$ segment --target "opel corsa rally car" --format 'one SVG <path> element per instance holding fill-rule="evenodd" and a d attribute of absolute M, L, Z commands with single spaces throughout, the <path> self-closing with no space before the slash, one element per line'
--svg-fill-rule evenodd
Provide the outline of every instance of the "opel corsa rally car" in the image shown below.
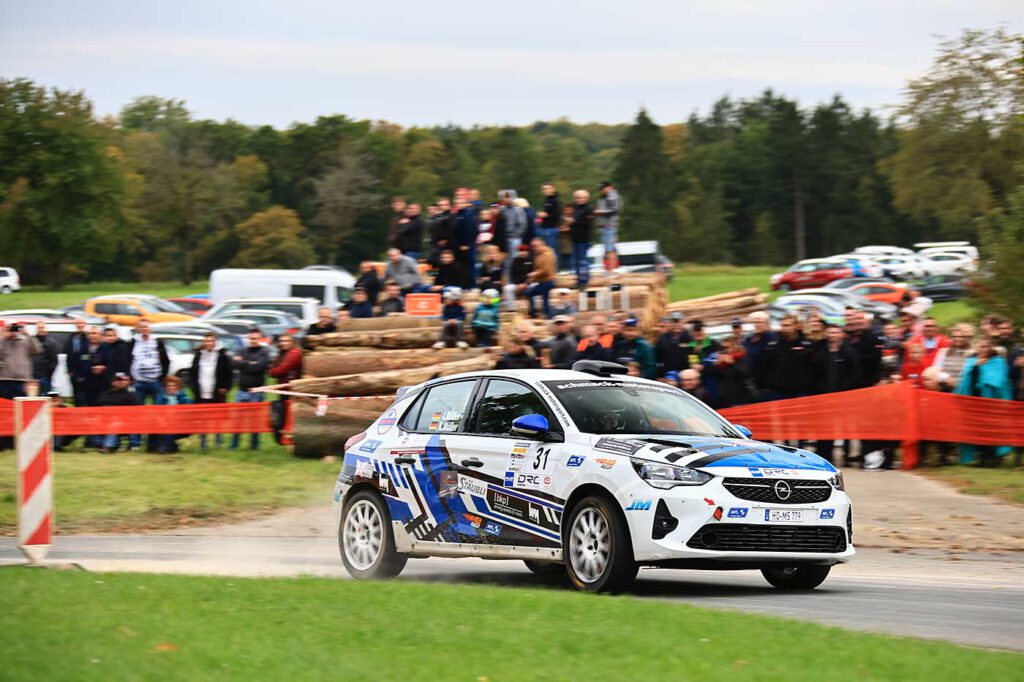
<path fill-rule="evenodd" d="M 511 370 L 469 373 L 436 379 L 400 391 L 396 401 L 364 432 L 349 439 L 333 496 L 342 562 L 354 578 L 387 578 L 399 575 L 409 557 L 474 557 L 523 560 L 536 574 L 567 572 L 573 586 L 586 591 L 619 591 L 629 586 L 641 566 L 708 569 L 760 569 L 770 584 L 783 589 L 813 589 L 825 579 L 833 565 L 853 557 L 851 501 L 844 491 L 842 475 L 831 464 L 813 453 L 751 440 L 747 429 L 732 424 L 702 403 L 672 386 L 625 375 L 625 366 L 584 360 L 565 370 Z"/>

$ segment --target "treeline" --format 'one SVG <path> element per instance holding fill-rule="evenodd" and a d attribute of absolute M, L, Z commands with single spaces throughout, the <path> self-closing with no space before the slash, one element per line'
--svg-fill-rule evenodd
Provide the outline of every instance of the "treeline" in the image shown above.
<path fill-rule="evenodd" d="M 390 123 L 326 116 L 282 130 L 193 118 L 183 102 L 147 97 L 136 99 L 115 118 L 97 119 L 85 94 L 48 89 L 26 80 L 0 80 L 0 262 L 20 269 L 25 281 L 59 285 L 70 280 L 201 279 L 217 266 L 292 267 L 318 262 L 352 265 L 362 258 L 379 256 L 385 247 L 391 195 L 401 195 L 424 204 L 459 187 L 478 187 L 486 199 L 507 186 L 538 203 L 541 182 L 552 180 L 564 194 L 611 179 L 624 195 L 621 239 L 656 237 L 669 257 L 679 261 L 783 264 L 799 257 L 833 254 L 868 242 L 904 244 L 923 239 L 978 239 L 979 219 L 1001 208 L 1020 180 L 1024 141 L 1021 37 L 1000 31 L 970 32 L 942 45 L 931 71 L 909 84 L 903 104 L 884 118 L 869 111 L 855 111 L 840 97 L 809 109 L 770 90 L 753 100 L 721 99 L 705 115 L 659 126 L 642 110 L 632 125 L 576 124 L 563 120 L 522 127 L 401 127 Z"/>

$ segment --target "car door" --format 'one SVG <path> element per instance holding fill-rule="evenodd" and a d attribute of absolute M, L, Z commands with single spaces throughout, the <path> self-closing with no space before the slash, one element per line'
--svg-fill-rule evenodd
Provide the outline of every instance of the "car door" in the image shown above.
<path fill-rule="evenodd" d="M 542 398 L 525 383 L 503 377 L 486 379 L 478 390 L 471 418 L 463 432 L 452 437 L 450 449 L 453 460 L 459 464 L 459 489 L 471 510 L 482 519 L 486 542 L 492 544 L 508 544 L 520 546 L 553 546 L 559 542 L 561 505 L 553 493 L 556 475 L 560 468 L 563 435 L 557 422 Z M 554 435 L 548 440 L 534 440 L 511 434 L 512 420 L 528 414 L 539 414 L 546 417 Z"/>

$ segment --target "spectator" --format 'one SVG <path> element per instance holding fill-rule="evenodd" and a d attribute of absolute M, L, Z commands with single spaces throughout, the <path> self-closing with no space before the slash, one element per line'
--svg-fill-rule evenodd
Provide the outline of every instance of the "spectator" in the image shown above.
<path fill-rule="evenodd" d="M 675 371 L 668 371 L 657 379 L 658 382 L 667 384 L 678 388 L 680 384 L 679 372 Z"/>
<path fill-rule="evenodd" d="M 888 323 L 883 326 L 883 335 L 881 339 L 881 364 L 880 373 L 886 376 L 899 375 L 902 370 L 902 358 L 904 342 L 902 336 L 902 330 L 898 324 Z"/>
<path fill-rule="evenodd" d="M 43 348 L 36 339 L 27 335 L 20 324 L 12 323 L 3 330 L 0 339 L 0 398 L 12 399 L 25 396 L 25 383 L 33 379 L 33 358 L 43 353 Z"/>
<path fill-rule="evenodd" d="M 69 336 L 64 351 L 67 370 L 72 387 L 74 406 L 84 406 L 88 405 L 85 387 L 86 381 L 91 374 L 90 334 L 95 332 L 95 338 L 99 339 L 98 331 L 93 327 L 88 327 L 84 319 L 76 318 L 74 322 L 76 331 Z"/>
<path fill-rule="evenodd" d="M 477 347 L 489 347 L 494 345 L 494 339 L 499 326 L 501 298 L 496 288 L 487 288 L 482 293 L 477 307 L 473 314 L 471 326 Z"/>
<path fill-rule="evenodd" d="M 428 224 L 431 246 L 431 251 L 428 257 L 429 264 L 436 268 L 440 261 L 440 252 L 445 249 L 455 249 L 454 238 L 454 226 L 452 218 L 450 201 L 446 198 L 442 197 L 436 201 L 436 212 L 430 219 Z"/>
<path fill-rule="evenodd" d="M 334 314 L 330 307 L 322 307 L 318 309 L 318 321 L 307 328 L 303 343 L 307 349 L 312 349 L 312 344 L 310 337 L 317 336 L 328 333 L 333 333 L 337 331 L 337 327 L 334 321 Z"/>
<path fill-rule="evenodd" d="M 513 337 L 507 345 L 505 351 L 498 360 L 495 367 L 497 369 L 535 369 L 540 368 L 540 363 L 537 355 L 534 349 L 528 344 L 517 338 Z"/>
<path fill-rule="evenodd" d="M 641 376 L 652 380 L 656 375 L 656 364 L 653 350 L 648 341 L 641 336 L 641 331 L 636 318 L 630 317 L 623 322 L 622 334 L 623 338 L 615 343 L 613 350 L 613 356 L 620 362 L 624 364 L 628 362 L 636 362 L 639 367 Z"/>
<path fill-rule="evenodd" d="M 860 384 L 857 388 L 873 386 L 879 382 L 881 375 L 881 362 L 884 343 L 872 328 L 865 311 L 854 311 L 850 317 L 845 330 L 849 344 L 857 354 L 860 360 Z M 901 334 L 905 332 L 901 329 Z"/>
<path fill-rule="evenodd" d="M 98 397 L 97 405 L 101 407 L 133 407 L 137 405 L 135 394 L 128 390 L 130 378 L 127 373 L 119 371 L 111 375 L 110 388 Z M 103 437 L 101 451 L 106 454 L 112 453 L 118 449 L 120 441 L 120 434 L 108 434 Z M 130 449 L 138 450 L 138 445 Z"/>
<path fill-rule="evenodd" d="M 351 319 L 357 319 L 372 318 L 374 315 L 372 304 L 368 300 L 367 292 L 361 288 L 357 288 L 353 290 L 352 299 L 344 305 L 349 314 Z"/>
<path fill-rule="evenodd" d="M 445 289 L 451 287 L 462 287 L 465 277 L 462 271 L 462 267 L 456 260 L 454 252 L 446 249 L 441 252 L 440 263 L 432 285 L 427 289 L 433 293 L 440 293 Z"/>
<path fill-rule="evenodd" d="M 419 290 L 421 285 L 421 280 L 417 263 L 413 259 L 403 255 L 399 249 L 393 248 L 387 251 L 388 262 L 385 272 L 385 280 L 395 281 L 404 294 L 413 293 Z"/>
<path fill-rule="evenodd" d="M 585 190 L 578 190 L 573 193 L 574 203 L 572 215 L 568 222 L 568 226 L 572 247 L 571 268 L 577 276 L 577 289 L 584 290 L 589 282 L 589 259 L 587 253 L 590 246 L 594 212 L 589 203 L 589 193 Z"/>
<path fill-rule="evenodd" d="M 485 247 L 484 256 L 481 263 L 478 281 L 478 286 L 481 290 L 491 288 L 501 290 L 503 282 L 504 268 L 504 255 L 498 247 L 494 244 L 490 244 Z"/>
<path fill-rule="evenodd" d="M 570 298 L 572 291 L 565 287 L 552 290 L 556 300 L 550 306 L 550 312 L 552 317 L 562 315 L 572 318 L 577 315 L 577 308 Z"/>
<path fill-rule="evenodd" d="M 454 226 L 454 235 L 456 260 L 460 263 L 465 280 L 461 286 L 466 289 L 471 289 L 475 282 L 475 259 L 477 240 L 479 235 L 478 212 L 472 203 L 467 202 L 464 194 L 456 197 L 456 210 Z M 507 252 L 507 248 L 502 250 Z M 497 245 L 501 248 L 501 244 Z"/>
<path fill-rule="evenodd" d="M 996 351 L 991 338 L 982 337 L 975 344 L 975 354 L 966 360 L 958 386 L 955 392 L 962 395 L 1008 400 L 1013 397 L 1009 380 L 1009 368 L 1004 358 Z M 999 459 L 1010 453 L 1011 449 L 1005 446 L 981 446 L 979 464 L 984 467 L 998 467 Z M 961 464 L 974 463 L 980 449 L 972 445 L 961 445 Z"/>
<path fill-rule="evenodd" d="M 655 355 L 659 373 L 675 372 L 677 373 L 690 366 L 689 354 L 692 350 L 692 339 L 683 326 L 682 314 L 675 313 L 668 318 L 666 331 L 659 336 L 655 345 Z"/>
<path fill-rule="evenodd" d="M 1009 376 L 1014 394 L 1015 400 L 1024 400 L 1024 342 L 1012 349 L 1008 357 L 1008 362 L 1010 366 L 1010 371 Z M 1021 329 L 1021 336 L 1024 340 L 1024 329 Z M 1019 456 L 1017 465 L 1020 465 Z"/>
<path fill-rule="evenodd" d="M 927 317 L 922 321 L 921 334 L 912 337 L 907 344 L 918 344 L 922 346 L 923 351 L 921 371 L 940 362 L 945 350 L 951 345 L 950 339 L 939 333 L 939 328 L 935 318 Z"/>
<path fill-rule="evenodd" d="M 464 340 L 464 325 L 466 317 L 466 312 L 462 302 L 463 291 L 455 286 L 444 291 L 442 295 L 444 302 L 442 310 L 442 325 L 440 339 L 433 345 L 433 349 L 441 349 L 455 346 L 462 349 L 468 348 L 468 344 Z"/>
<path fill-rule="evenodd" d="M 748 315 L 748 319 L 754 328 L 753 332 L 744 340 L 743 345 L 747 355 L 748 366 L 752 380 L 758 388 L 758 397 L 760 397 L 760 389 L 767 385 L 765 374 L 762 354 L 770 342 L 776 338 L 775 334 L 770 330 L 770 318 L 767 312 L 757 311 Z"/>
<path fill-rule="evenodd" d="M 598 329 L 594 324 L 584 326 L 581 330 L 581 337 L 576 348 L 576 360 L 588 360 L 607 361 L 610 355 L 610 351 L 606 346 L 601 343 L 600 336 Z"/>
<path fill-rule="evenodd" d="M 690 339 L 688 351 L 689 367 L 697 370 L 702 373 L 704 367 L 703 362 L 708 356 L 719 350 L 719 344 L 712 339 L 708 337 L 702 320 L 697 319 L 690 322 Z"/>
<path fill-rule="evenodd" d="M 685 392 L 703 402 L 708 403 L 708 398 L 707 391 L 702 385 L 700 372 L 692 368 L 688 368 L 679 373 L 680 381 L 680 388 Z"/>
<path fill-rule="evenodd" d="M 547 367 L 555 369 L 570 369 L 575 361 L 577 341 L 571 332 L 571 319 L 561 315 L 553 318 L 551 322 L 552 336 L 544 342 L 548 352 Z M 541 239 L 536 237 L 535 242 Z"/>
<path fill-rule="evenodd" d="M 254 329 L 247 334 L 249 344 L 232 357 L 233 366 L 238 372 L 238 390 L 235 397 L 235 402 L 240 403 L 263 402 L 263 394 L 252 390 L 265 384 L 266 372 L 270 364 L 269 352 L 262 344 L 262 334 Z M 250 449 L 255 450 L 259 448 L 259 434 L 253 432 L 250 436 Z M 233 434 L 231 449 L 239 448 L 240 434 Z"/>
<path fill-rule="evenodd" d="M 113 375 L 119 372 L 130 375 L 130 371 L 132 362 L 131 351 L 127 343 L 119 338 L 117 331 L 114 327 L 106 327 L 103 332 L 103 343 L 100 349 L 101 365 L 103 367 L 105 383 L 102 390 L 106 391 L 112 385 Z"/>
<path fill-rule="evenodd" d="M 359 276 L 354 285 L 357 288 L 361 287 L 366 291 L 368 299 L 372 305 L 376 305 L 382 287 L 382 283 L 377 271 L 376 265 L 370 261 L 361 261 L 359 269 Z"/>
<path fill-rule="evenodd" d="M 572 255 L 573 247 L 571 232 L 572 219 L 575 209 L 575 204 L 571 203 L 562 207 L 562 216 L 558 232 L 557 244 L 558 246 L 557 250 L 559 258 L 559 267 L 560 271 L 571 271 L 573 267 Z"/>
<path fill-rule="evenodd" d="M 504 296 L 507 308 L 512 312 L 516 311 L 515 301 L 517 297 L 524 294 L 528 286 L 527 275 L 534 270 L 533 259 L 528 246 L 524 244 L 520 246 L 512 262 L 509 281 L 504 287 Z"/>
<path fill-rule="evenodd" d="M 537 214 L 540 222 L 538 229 L 538 234 L 553 251 L 557 253 L 558 249 L 557 243 L 558 231 L 561 222 L 562 212 L 559 195 L 553 183 L 548 182 L 542 185 L 542 190 L 544 197 L 544 202 L 541 211 Z"/>
<path fill-rule="evenodd" d="M 86 348 L 86 357 L 81 358 L 76 370 L 83 373 L 81 384 L 85 406 L 97 406 L 99 398 L 109 386 L 106 377 L 102 335 L 98 327 L 92 326 L 87 329 L 88 344 Z M 86 447 L 100 447 L 102 443 L 101 436 L 92 435 L 85 438 Z"/>
<path fill-rule="evenodd" d="M 292 336 L 288 334 L 282 334 L 277 341 L 279 353 L 277 358 L 269 370 L 269 374 L 279 383 L 287 383 L 302 377 L 303 357 L 302 352 L 297 346 Z M 282 431 L 287 418 L 287 412 L 289 408 L 290 396 L 281 394 L 272 406 L 272 425 L 275 441 L 280 444 L 282 440 Z"/>
<path fill-rule="evenodd" d="M 541 296 L 545 318 L 551 316 L 549 296 L 554 286 L 554 281 L 557 275 L 557 261 L 554 251 L 546 245 L 543 239 L 538 237 L 533 239 L 530 245 L 533 256 L 533 269 L 527 274 L 526 279 L 529 285 L 524 292 L 528 301 L 530 317 L 536 317 L 535 297 Z"/>
<path fill-rule="evenodd" d="M 36 338 L 43 352 L 32 356 L 33 377 L 39 384 L 40 395 L 48 394 L 52 385 L 52 376 L 58 364 L 58 358 L 60 351 L 57 341 L 47 333 L 45 322 L 40 321 L 36 323 Z"/>
<path fill-rule="evenodd" d="M 541 343 L 535 338 L 534 329 L 534 325 L 530 322 L 526 320 L 521 320 L 517 325 L 513 333 L 513 337 L 531 348 L 535 357 L 539 360 L 541 352 Z"/>
<path fill-rule="evenodd" d="M 603 247 L 606 254 L 616 252 L 617 234 L 620 214 L 622 209 L 622 202 L 619 194 L 610 181 L 600 183 L 600 194 L 594 214 L 596 218 L 596 223 L 600 230 Z"/>
<path fill-rule="evenodd" d="M 188 395 L 182 391 L 182 382 L 177 376 L 167 375 L 163 382 L 163 389 L 155 404 L 160 405 L 185 405 L 193 403 Z M 171 434 L 161 434 L 150 438 L 155 441 L 155 452 L 163 454 L 169 454 L 178 452 L 179 448 L 177 441 L 186 437 L 186 434 L 175 435 Z"/>
<path fill-rule="evenodd" d="M 1008 357 L 1013 349 L 1013 326 L 1011 320 L 1000 315 L 993 315 L 990 322 L 989 335 L 995 350 L 1002 353 L 1003 357 Z"/>
<path fill-rule="evenodd" d="M 154 403 L 163 391 L 162 383 L 169 370 L 169 357 L 163 340 L 155 338 L 150 331 L 150 322 L 141 318 L 136 324 L 136 333 L 127 347 L 131 358 L 130 375 L 133 380 L 136 397 L 139 404 L 146 404 L 148 398 Z"/>
<path fill-rule="evenodd" d="M 401 314 L 405 312 L 404 307 L 404 300 L 398 285 L 393 281 L 388 281 L 385 285 L 385 298 L 381 303 L 379 309 L 379 316 L 383 317 L 392 314 Z"/>
<path fill-rule="evenodd" d="M 932 366 L 940 368 L 939 379 L 943 385 L 942 390 L 950 390 L 958 386 L 963 367 L 971 351 L 971 342 L 974 336 L 974 329 L 970 324 L 962 323 L 954 326 L 950 335 L 950 344 Z"/>
<path fill-rule="evenodd" d="M 517 199 L 512 195 L 511 191 L 507 190 L 501 193 L 500 199 L 501 207 L 500 212 L 504 220 L 507 243 L 506 252 L 515 253 L 520 245 L 526 243 L 526 238 L 529 227 L 528 217 L 525 209 L 517 203 Z"/>
<path fill-rule="evenodd" d="M 402 221 L 406 219 L 406 210 L 407 206 L 404 197 L 396 196 L 392 198 L 391 204 L 392 216 L 389 227 L 388 243 L 391 247 L 401 249 L 401 244 L 400 235 L 401 231 Z"/>
<path fill-rule="evenodd" d="M 399 221 L 398 231 L 399 247 L 405 255 L 415 260 L 419 259 L 422 246 L 424 231 L 421 206 L 415 202 L 408 206 L 404 219 Z"/>
<path fill-rule="evenodd" d="M 189 376 L 195 404 L 225 403 L 233 382 L 233 373 L 231 361 L 225 349 L 219 346 L 214 333 L 206 333 L 199 349 L 195 350 Z M 205 433 L 200 436 L 200 448 L 205 451 L 207 438 Z M 217 433 L 215 443 L 218 449 L 222 444 L 221 435 Z"/>
<path fill-rule="evenodd" d="M 811 344 L 798 332 L 796 316 L 788 315 L 780 320 L 780 335 L 768 344 L 764 351 L 765 371 L 767 387 L 773 400 L 799 397 L 806 394 L 810 387 Z"/>
<path fill-rule="evenodd" d="M 749 375 L 745 359 L 746 354 L 740 342 L 730 336 L 723 338 L 718 350 L 709 354 L 704 360 L 705 371 L 701 375 L 712 407 L 724 408 L 749 402 L 751 395 L 747 385 Z"/>
<path fill-rule="evenodd" d="M 514 200 L 514 206 L 524 210 L 526 217 L 526 229 L 523 235 L 523 243 L 529 243 L 534 238 L 538 236 L 537 229 L 537 218 L 536 213 L 526 198 L 519 197 Z"/>
<path fill-rule="evenodd" d="M 852 347 L 846 342 L 844 330 L 838 326 L 829 324 L 826 329 L 826 341 L 816 348 L 812 357 L 812 375 L 815 381 L 812 389 L 817 393 L 829 393 L 856 389 L 861 383 L 860 358 Z M 831 461 L 835 444 L 835 440 L 818 440 L 816 452 L 821 456 Z M 848 458 L 849 449 L 844 442 L 844 458 Z"/>

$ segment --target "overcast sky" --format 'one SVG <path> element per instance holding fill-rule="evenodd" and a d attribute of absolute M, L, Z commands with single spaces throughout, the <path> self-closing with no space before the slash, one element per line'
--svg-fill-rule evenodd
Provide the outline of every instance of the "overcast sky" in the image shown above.
<path fill-rule="evenodd" d="M 86 90 L 100 114 L 115 113 L 134 97 L 147 94 L 184 100 L 197 117 L 282 126 L 332 113 L 412 124 L 520 124 L 566 116 L 574 121 L 627 122 L 644 105 L 659 124 L 682 120 L 696 109 L 705 111 L 719 96 L 750 97 L 769 87 L 809 105 L 841 93 L 857 107 L 875 108 L 898 102 L 902 85 L 928 68 L 939 36 L 954 36 L 964 27 L 1024 29 L 1024 0 L 845 0 L 669 0 L 465 2 L 449 0 L 287 0 L 171 0 L 163 3 L 141 0 L 0 0 L 0 76 L 30 78 L 45 85 Z"/>

